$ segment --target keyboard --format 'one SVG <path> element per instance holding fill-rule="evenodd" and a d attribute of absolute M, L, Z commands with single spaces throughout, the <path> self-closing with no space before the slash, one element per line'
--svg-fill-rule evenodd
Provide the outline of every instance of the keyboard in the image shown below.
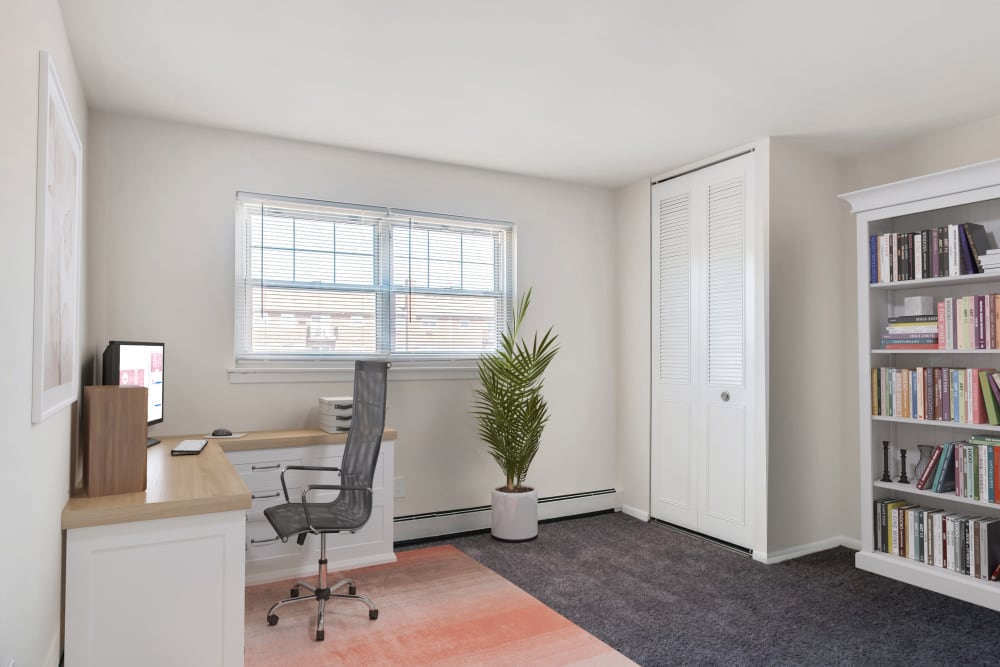
<path fill-rule="evenodd" d="M 207 443 L 207 439 L 186 439 L 177 444 L 171 451 L 171 455 L 195 455 L 200 453 Z"/>

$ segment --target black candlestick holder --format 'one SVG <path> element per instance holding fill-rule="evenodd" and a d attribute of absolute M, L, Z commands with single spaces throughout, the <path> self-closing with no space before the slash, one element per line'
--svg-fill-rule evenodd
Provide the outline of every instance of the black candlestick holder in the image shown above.
<path fill-rule="evenodd" d="M 883 472 L 880 481 L 885 482 L 892 482 L 889 471 L 889 441 L 882 441 L 883 453 Z"/>
<path fill-rule="evenodd" d="M 898 480 L 899 483 L 904 484 L 908 484 L 909 480 L 906 473 L 906 449 L 900 449 L 901 467 L 901 474 Z"/>

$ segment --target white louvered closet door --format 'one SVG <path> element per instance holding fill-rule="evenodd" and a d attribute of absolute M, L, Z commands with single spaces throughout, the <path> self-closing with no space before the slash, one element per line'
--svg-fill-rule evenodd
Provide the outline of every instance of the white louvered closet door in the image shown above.
<path fill-rule="evenodd" d="M 752 155 L 746 155 L 655 185 L 652 190 L 653 298 L 651 449 L 651 516 L 749 549 L 753 543 L 750 471 L 750 448 L 753 423 L 748 336 L 753 310 L 747 283 L 752 263 L 748 243 L 752 222 Z"/>

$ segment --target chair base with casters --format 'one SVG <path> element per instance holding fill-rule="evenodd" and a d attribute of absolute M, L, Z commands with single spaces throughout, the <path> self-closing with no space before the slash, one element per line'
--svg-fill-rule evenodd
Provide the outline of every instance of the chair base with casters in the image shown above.
<path fill-rule="evenodd" d="M 267 612 L 267 622 L 271 627 L 278 623 L 279 617 L 274 611 L 284 605 L 298 602 L 314 600 L 318 601 L 318 613 L 315 639 L 322 642 L 325 637 L 324 627 L 325 605 L 330 598 L 338 598 L 355 600 L 365 603 L 369 609 L 369 617 L 372 621 L 378 618 L 378 610 L 372 601 L 365 596 L 357 595 L 355 582 L 348 578 L 344 578 L 332 586 L 327 586 L 327 560 L 325 556 L 326 550 L 326 534 L 321 534 L 321 556 L 319 563 L 318 586 L 314 587 L 302 582 L 297 582 L 290 591 L 290 596 L 272 605 Z M 345 586 L 348 586 L 348 594 L 332 592 Z M 306 589 L 310 594 L 306 596 L 300 596 L 300 588 Z M 306 537 L 304 532 L 301 537 Z"/>

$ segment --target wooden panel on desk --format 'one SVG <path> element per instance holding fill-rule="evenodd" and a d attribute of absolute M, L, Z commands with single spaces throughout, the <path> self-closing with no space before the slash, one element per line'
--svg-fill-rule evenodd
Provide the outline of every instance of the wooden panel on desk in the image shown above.
<path fill-rule="evenodd" d="M 124 386 L 90 386 L 84 388 L 81 428 L 84 458 L 83 473 L 83 492 L 90 497 L 139 492 L 146 490 L 147 391 L 146 387 Z"/>

